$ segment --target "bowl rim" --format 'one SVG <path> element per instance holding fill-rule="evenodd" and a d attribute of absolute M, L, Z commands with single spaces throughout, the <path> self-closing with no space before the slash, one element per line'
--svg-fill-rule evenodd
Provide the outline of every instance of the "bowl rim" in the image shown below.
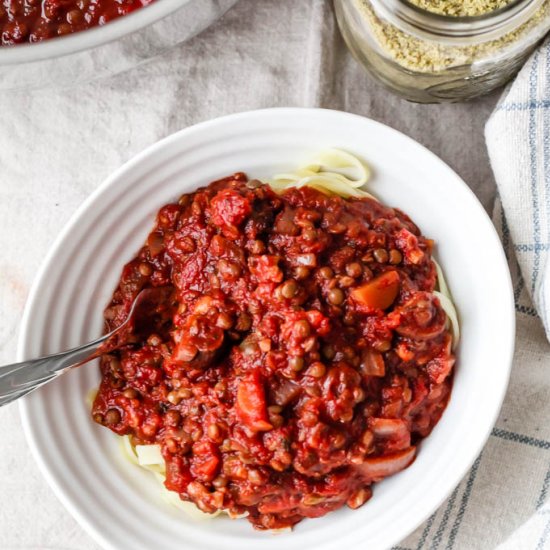
<path fill-rule="evenodd" d="M 193 0 L 157 0 L 151 4 L 138 9 L 129 14 L 119 17 L 105 25 L 97 26 L 65 36 L 53 38 L 39 42 L 22 44 L 14 46 L 0 47 L 0 66 L 7 65 L 28 63 L 61 57 L 98 47 L 135 32 L 166 17 Z"/>
<path fill-rule="evenodd" d="M 109 189 L 117 180 L 143 162 L 143 160 L 186 135 L 212 128 L 219 124 L 236 123 L 246 117 L 277 115 L 302 115 L 306 112 L 315 116 L 337 116 L 342 118 L 367 120 L 374 125 L 378 125 L 421 148 L 437 163 L 441 165 L 456 176 L 456 182 L 473 198 L 486 226 L 498 245 L 499 254 L 505 271 L 502 276 L 506 281 L 508 313 L 506 320 L 507 332 L 502 334 L 501 357 L 507 360 L 502 362 L 502 376 L 499 381 L 499 386 L 493 390 L 494 410 L 487 422 L 483 437 L 479 436 L 477 444 L 470 449 L 469 460 L 465 460 L 460 471 L 456 471 L 451 480 L 442 484 L 447 488 L 439 494 L 439 498 L 433 500 L 430 508 L 417 516 L 414 523 L 403 536 L 407 536 L 437 510 L 470 469 L 486 444 L 500 412 L 508 387 L 513 363 L 516 329 L 516 320 L 512 281 L 506 257 L 497 231 L 489 216 L 472 190 L 453 169 L 435 154 L 420 143 L 392 127 L 364 116 L 336 110 L 319 108 L 283 107 L 251 110 L 218 117 L 186 127 L 154 143 L 137 154 L 111 173 L 83 202 L 76 210 L 62 229 L 49 250 L 35 276 L 34 281 L 28 296 L 22 319 L 17 348 L 17 361 L 26 360 L 25 347 L 29 339 L 30 316 L 35 302 L 38 298 L 39 287 L 44 275 L 66 237 L 78 223 L 81 216 L 97 198 Z M 30 409 L 27 405 L 27 401 L 25 397 L 18 402 L 25 438 L 42 474 L 58 498 L 69 512 L 102 547 L 111 549 L 115 548 L 72 502 L 58 482 L 41 453 L 33 436 Z"/>

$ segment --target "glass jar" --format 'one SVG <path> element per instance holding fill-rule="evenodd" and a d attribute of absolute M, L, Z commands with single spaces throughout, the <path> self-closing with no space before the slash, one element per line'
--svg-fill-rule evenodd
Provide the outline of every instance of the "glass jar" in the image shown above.
<path fill-rule="evenodd" d="M 509 80 L 520 68 L 529 54 L 550 28 L 550 0 L 514 0 L 497 10 L 482 15 L 468 16 L 441 15 L 420 8 L 407 0 L 335 0 L 335 8 L 338 22 L 346 43 L 354 55 L 375 77 L 392 90 L 411 101 L 426 103 L 466 100 L 488 92 Z"/>

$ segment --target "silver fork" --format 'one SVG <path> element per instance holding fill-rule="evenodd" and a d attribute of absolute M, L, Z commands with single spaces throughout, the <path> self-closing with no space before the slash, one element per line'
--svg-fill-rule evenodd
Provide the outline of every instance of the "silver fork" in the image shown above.
<path fill-rule="evenodd" d="M 126 320 L 117 328 L 111 332 L 91 342 L 66 351 L 34 359 L 0 367 L 0 406 L 5 405 L 31 392 L 58 377 L 69 369 L 80 366 L 104 354 L 111 352 L 127 343 L 129 337 L 138 323 L 145 327 L 151 315 L 155 313 L 155 307 L 163 296 L 170 290 L 165 287 L 156 287 L 142 290 L 137 296 L 132 304 Z"/>

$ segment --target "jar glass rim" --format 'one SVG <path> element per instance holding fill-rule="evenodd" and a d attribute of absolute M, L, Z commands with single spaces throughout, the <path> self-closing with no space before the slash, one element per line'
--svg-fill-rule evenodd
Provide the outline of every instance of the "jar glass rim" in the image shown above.
<path fill-rule="evenodd" d="M 529 19 L 547 0 L 513 0 L 503 7 L 484 14 L 473 16 L 454 16 L 431 12 L 416 5 L 409 0 L 369 0 L 374 4 L 378 5 L 384 13 L 393 15 L 403 24 L 411 29 L 444 37 L 470 37 L 489 34 L 499 34 L 508 31 L 510 27 L 518 26 Z"/>

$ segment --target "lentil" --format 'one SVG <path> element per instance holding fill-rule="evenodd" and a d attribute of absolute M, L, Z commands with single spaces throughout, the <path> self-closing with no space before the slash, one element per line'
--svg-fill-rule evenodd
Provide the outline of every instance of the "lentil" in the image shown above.
<path fill-rule="evenodd" d="M 218 425 L 214 423 L 209 425 L 207 431 L 208 437 L 214 440 L 218 439 L 220 435 L 220 429 Z"/>
<path fill-rule="evenodd" d="M 374 342 L 373 341 L 373 345 L 374 349 L 380 352 L 385 352 L 390 350 L 391 348 L 391 341 L 387 340 L 378 340 Z"/>
<path fill-rule="evenodd" d="M 345 298 L 344 294 L 342 290 L 338 288 L 333 288 L 335 289 L 330 290 L 328 294 L 328 300 L 331 304 L 335 305 L 339 305 L 343 303 Z"/>
<path fill-rule="evenodd" d="M 169 426 L 176 427 L 179 425 L 182 419 L 181 415 L 178 411 L 174 410 L 170 410 L 165 414 L 164 421 L 165 419 L 165 424 Z"/>
<path fill-rule="evenodd" d="M 308 337 L 311 333 L 310 325 L 307 320 L 303 319 L 303 320 L 296 321 L 293 328 L 293 332 L 297 338 L 304 339 Z"/>
<path fill-rule="evenodd" d="M 307 267 L 303 266 L 297 266 L 295 274 L 296 278 L 300 280 L 308 278 L 310 274 L 310 270 Z"/>
<path fill-rule="evenodd" d="M 166 441 L 166 447 L 170 453 L 175 454 L 179 451 L 179 447 L 176 440 L 172 438 L 167 438 Z"/>
<path fill-rule="evenodd" d="M 299 356 L 291 356 L 289 360 L 289 365 L 292 370 L 296 372 L 297 372 L 301 371 L 304 367 L 305 362 L 303 358 Z"/>
<path fill-rule="evenodd" d="M 342 288 L 348 288 L 355 284 L 355 280 L 351 277 L 347 276 L 342 276 L 338 281 L 339 286 Z"/>
<path fill-rule="evenodd" d="M 109 409 L 105 415 L 105 424 L 108 425 L 112 425 L 117 424 L 120 422 L 121 418 L 120 412 L 116 409 Z"/>
<path fill-rule="evenodd" d="M 384 263 L 388 262 L 389 256 L 387 250 L 383 249 L 384 248 L 380 248 L 375 250 L 374 249 L 373 255 L 375 259 L 378 263 Z"/>
<path fill-rule="evenodd" d="M 334 348 L 330 345 L 325 345 L 322 349 L 322 353 L 324 357 L 330 360 L 334 359 L 336 352 Z"/>
<path fill-rule="evenodd" d="M 288 280 L 282 285 L 281 289 L 281 293 L 284 297 L 285 298 L 290 299 L 294 297 L 297 293 L 298 291 L 298 286 L 294 280 Z"/>
<path fill-rule="evenodd" d="M 309 368 L 307 372 L 308 375 L 316 378 L 320 378 L 323 377 L 326 372 L 326 368 L 324 364 L 320 362 L 314 362 Z"/>
<path fill-rule="evenodd" d="M 357 262 L 352 262 L 354 263 L 347 264 L 346 267 L 346 272 L 348 276 L 355 278 L 357 278 L 361 276 L 363 272 L 363 268 L 361 264 Z"/>
<path fill-rule="evenodd" d="M 124 396 L 130 399 L 135 399 L 139 397 L 139 394 L 135 389 L 131 388 L 127 388 L 123 393 Z"/>
<path fill-rule="evenodd" d="M 153 270 L 150 264 L 146 263 L 141 263 L 139 266 L 139 270 L 140 274 L 146 277 L 150 276 L 152 274 Z"/>
<path fill-rule="evenodd" d="M 393 265 L 397 265 L 397 264 L 401 263 L 402 259 L 403 259 L 402 255 L 400 251 L 396 249 L 391 249 L 389 255 L 389 263 Z"/>
<path fill-rule="evenodd" d="M 194 442 L 198 442 L 203 436 L 203 430 L 199 428 L 196 429 L 191 432 L 191 440 Z"/>
<path fill-rule="evenodd" d="M 225 312 L 222 312 L 217 316 L 216 321 L 216 326 L 225 330 L 227 330 L 233 327 L 233 321 L 230 315 Z"/>

